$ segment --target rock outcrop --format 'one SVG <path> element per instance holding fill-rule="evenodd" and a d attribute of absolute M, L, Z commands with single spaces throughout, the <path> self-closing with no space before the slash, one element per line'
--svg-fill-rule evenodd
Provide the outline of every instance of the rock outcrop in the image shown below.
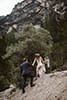
<path fill-rule="evenodd" d="M 63 71 L 61 72 L 57 72 L 49 74 L 47 74 L 43 75 L 40 79 L 39 77 L 35 82 L 37 84 L 33 87 L 32 88 L 28 86 L 26 89 L 26 93 L 24 94 L 22 94 L 22 91 L 17 89 L 16 92 L 15 92 L 9 96 L 8 95 L 7 99 L 2 99 L 5 100 L 67 100 L 67 71 Z M 0 95 L 1 97 L 1 93 Z M 2 100 L 1 98 L 0 100 Z"/>
<path fill-rule="evenodd" d="M 11 84 L 10 87 L 3 92 L 0 92 L 0 100 L 8 100 L 9 97 L 12 93 L 12 96 L 15 91 L 16 93 L 16 87 L 15 86 Z"/>

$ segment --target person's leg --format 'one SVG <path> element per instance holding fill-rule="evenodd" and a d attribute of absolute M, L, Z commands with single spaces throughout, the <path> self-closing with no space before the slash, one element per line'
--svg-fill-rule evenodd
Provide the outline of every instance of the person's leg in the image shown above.
<path fill-rule="evenodd" d="M 41 77 L 43 74 L 43 68 L 42 65 L 39 71 L 39 76 Z"/>
<path fill-rule="evenodd" d="M 42 65 L 38 66 L 37 67 L 37 76 L 40 77 L 42 75 L 43 71 Z"/>
<path fill-rule="evenodd" d="M 45 63 L 46 73 L 48 73 L 47 63 L 46 65 Z"/>
<path fill-rule="evenodd" d="M 36 71 L 36 80 L 38 76 L 39 77 L 40 77 L 39 74 L 39 69 L 38 68 L 39 66 L 37 64 Z"/>
<path fill-rule="evenodd" d="M 43 67 L 43 72 L 46 73 L 45 63 L 44 65 L 43 63 L 42 69 Z"/>
<path fill-rule="evenodd" d="M 26 83 L 26 75 L 23 75 L 22 86 L 22 92 L 25 93 L 25 89 Z"/>
<path fill-rule="evenodd" d="M 32 88 L 33 84 L 33 76 L 30 76 L 30 85 Z"/>
<path fill-rule="evenodd" d="M 31 73 L 28 75 L 30 79 L 30 85 L 32 88 L 33 84 L 33 79 L 34 77 L 32 73 Z"/>

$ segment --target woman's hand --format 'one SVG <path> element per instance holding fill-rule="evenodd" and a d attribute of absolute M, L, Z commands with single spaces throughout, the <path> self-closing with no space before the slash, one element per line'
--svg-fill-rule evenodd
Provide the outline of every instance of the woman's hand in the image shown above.
<path fill-rule="evenodd" d="M 34 66 L 34 64 L 31 65 Z"/>

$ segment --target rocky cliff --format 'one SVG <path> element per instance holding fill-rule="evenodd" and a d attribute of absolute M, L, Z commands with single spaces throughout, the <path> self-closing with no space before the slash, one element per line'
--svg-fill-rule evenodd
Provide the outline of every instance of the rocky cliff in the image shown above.
<path fill-rule="evenodd" d="M 10 14 L 4 17 L 0 17 L 0 33 L 9 32 L 13 29 L 16 29 L 18 31 L 22 30 L 23 26 L 27 24 L 31 23 L 35 25 L 39 24 L 40 25 L 42 26 L 43 22 L 44 19 L 45 21 L 45 18 L 53 15 L 54 14 L 57 21 L 59 21 L 59 20 L 64 18 L 66 14 L 67 8 L 66 3 L 67 5 L 67 1 L 65 0 L 26 0 L 22 1 L 22 2 L 15 5 L 15 6 Z"/>

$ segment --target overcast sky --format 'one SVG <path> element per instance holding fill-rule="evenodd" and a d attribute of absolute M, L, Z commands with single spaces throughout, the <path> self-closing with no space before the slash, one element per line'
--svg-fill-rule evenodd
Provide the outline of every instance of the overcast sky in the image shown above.
<path fill-rule="evenodd" d="M 10 14 L 10 13 L 14 7 L 14 5 L 18 3 L 19 2 L 24 1 L 22 0 L 0 0 L 0 16 Z"/>

